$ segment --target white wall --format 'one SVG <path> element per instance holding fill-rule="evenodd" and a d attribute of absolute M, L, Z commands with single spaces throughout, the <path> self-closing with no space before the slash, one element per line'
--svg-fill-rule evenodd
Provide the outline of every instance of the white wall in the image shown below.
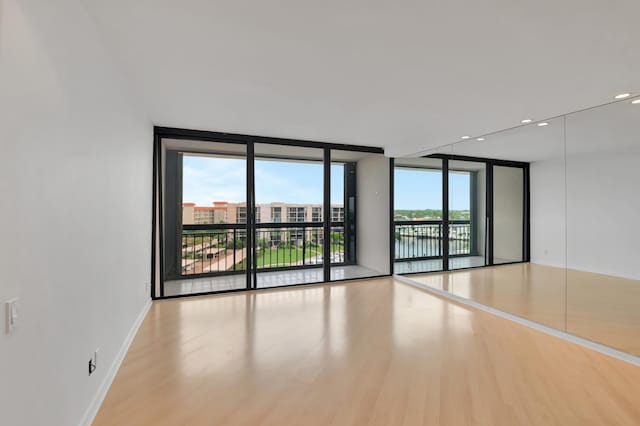
<path fill-rule="evenodd" d="M 68 426 L 79 423 L 98 391 L 131 328 L 149 300 L 145 285 L 150 275 L 150 248 L 152 125 L 130 102 L 127 88 L 101 45 L 94 26 L 81 5 L 76 0 L 0 0 L 0 188 L 2 206 L 0 216 L 0 301 L 20 297 L 19 329 L 12 336 L 0 335 L 0 423 L 13 426 L 28 425 Z M 87 363 L 95 348 L 100 347 L 98 370 L 88 378 Z"/>
<path fill-rule="evenodd" d="M 389 214 L 390 192 L 389 159 L 381 155 L 373 154 L 357 162 L 357 256 L 359 264 L 383 274 L 389 274 L 389 253 L 390 219 Z"/>
<path fill-rule="evenodd" d="M 638 167 L 640 163 L 640 146 L 623 152 L 604 152 L 588 154 L 567 155 L 567 262 L 568 268 L 640 280 L 640 229 L 637 224 L 640 205 Z"/>
<path fill-rule="evenodd" d="M 640 228 L 634 225 L 634 221 L 640 209 L 637 172 L 640 161 L 640 146 L 637 141 L 640 127 L 636 111 L 631 104 L 610 105 L 566 116 L 566 142 L 559 141 L 560 151 L 566 151 L 566 159 L 562 153 L 552 158 L 531 162 L 531 262 L 640 280 L 639 248 Z"/>
<path fill-rule="evenodd" d="M 530 167 L 530 193 L 531 259 L 532 263 L 564 268 L 566 264 L 565 200 L 565 168 L 563 155 L 547 159 L 531 162 Z"/>

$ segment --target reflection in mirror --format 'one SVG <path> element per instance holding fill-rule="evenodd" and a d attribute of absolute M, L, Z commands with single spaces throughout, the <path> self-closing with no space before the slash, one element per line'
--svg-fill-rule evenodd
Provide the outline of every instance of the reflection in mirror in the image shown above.
<path fill-rule="evenodd" d="M 407 158 L 395 160 L 394 165 L 394 251 L 395 255 L 394 266 L 395 274 L 439 271 L 443 270 L 442 259 L 443 212 L 442 207 L 442 166 L 443 160 L 436 158 Z"/>
<path fill-rule="evenodd" d="M 493 220 L 493 265 L 525 261 L 526 243 L 525 212 L 526 207 L 525 186 L 525 168 L 515 167 L 493 165 L 493 198 L 492 202 Z"/>
<path fill-rule="evenodd" d="M 469 196 L 469 215 L 471 220 L 470 245 L 474 254 L 492 267 L 468 269 L 454 271 L 457 259 L 453 254 L 449 260 L 450 272 L 447 280 L 436 280 L 432 277 L 411 277 L 429 285 L 433 285 L 459 296 L 547 325 L 565 330 L 565 252 L 564 118 L 548 120 L 547 126 L 528 125 L 485 136 L 483 141 L 472 139 L 453 144 L 451 154 L 456 158 L 478 158 L 529 163 L 530 199 L 526 191 L 526 171 L 521 167 L 513 167 L 508 163 L 500 163 L 486 169 L 483 162 L 453 160 L 449 161 L 450 176 L 449 189 L 450 220 L 455 210 L 456 188 L 464 188 L 463 183 L 456 182 L 454 173 L 464 171 L 478 172 L 473 190 L 461 191 L 475 196 Z M 484 202 L 487 198 L 486 191 L 490 191 L 489 206 L 493 210 L 488 215 Z M 530 206 L 530 237 L 524 212 Z"/>
<path fill-rule="evenodd" d="M 484 162 L 474 161 L 448 160 L 448 216 L 449 220 L 448 231 L 448 249 L 449 257 L 448 262 L 449 270 L 462 269 L 484 266 L 488 265 L 488 241 L 485 237 L 487 233 L 487 210 L 486 201 L 487 167 Z"/>
<path fill-rule="evenodd" d="M 494 164 L 487 176 L 491 211 L 487 217 L 494 221 L 487 235 L 490 267 L 411 277 L 425 284 L 634 355 L 640 355 L 640 270 L 639 255 L 640 227 L 635 226 L 632 220 L 640 209 L 637 172 L 640 161 L 640 103 L 634 98 L 548 120 L 544 126 L 534 123 L 489 135 L 482 141 L 471 139 L 452 145 L 453 158 L 478 157 L 529 163 L 528 185 L 527 174 L 506 164 Z M 523 221 L 522 209 L 530 209 L 530 230 Z M 456 173 L 455 160 L 449 162 L 449 173 Z M 449 191 L 455 191 L 456 182 L 450 176 Z M 450 193 L 450 210 L 455 197 Z"/>
<path fill-rule="evenodd" d="M 638 166 L 640 162 L 640 105 L 623 101 L 568 115 L 566 119 L 567 169 L 567 331 L 580 336 L 640 356 L 640 242 L 640 228 L 633 222 L 640 211 L 640 198 L 638 194 Z"/>

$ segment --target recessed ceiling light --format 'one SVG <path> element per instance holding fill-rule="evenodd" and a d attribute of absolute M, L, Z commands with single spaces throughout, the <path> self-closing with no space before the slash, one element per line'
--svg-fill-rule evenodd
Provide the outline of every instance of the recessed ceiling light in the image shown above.
<path fill-rule="evenodd" d="M 466 136 L 462 136 L 461 139 L 465 140 L 470 138 L 470 136 L 464 135 Z"/>
<path fill-rule="evenodd" d="M 550 123 L 544 122 L 540 122 L 542 123 L 538 123 L 537 126 L 541 127 L 546 126 Z"/>
<path fill-rule="evenodd" d="M 633 104 L 640 104 L 640 99 L 636 99 L 631 102 Z"/>
<path fill-rule="evenodd" d="M 622 93 L 617 95 L 613 98 L 618 99 L 623 99 L 628 97 L 632 95 L 629 93 Z"/>
<path fill-rule="evenodd" d="M 483 141 L 486 139 L 482 137 L 479 138 L 477 138 L 477 141 Z"/>
<path fill-rule="evenodd" d="M 525 124 L 530 123 L 533 121 L 530 119 L 524 119 L 520 121 L 522 122 L 521 123 Z"/>

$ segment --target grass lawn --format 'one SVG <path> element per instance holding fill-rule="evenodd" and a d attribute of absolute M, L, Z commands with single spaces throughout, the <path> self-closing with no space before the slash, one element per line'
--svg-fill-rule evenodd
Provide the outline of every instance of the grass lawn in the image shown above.
<path fill-rule="evenodd" d="M 260 268 L 266 266 L 276 267 L 279 266 L 289 266 L 303 260 L 303 251 L 301 247 L 292 247 L 290 248 L 275 248 L 259 250 L 257 254 L 257 266 Z M 307 247 L 304 254 L 305 259 L 318 255 L 322 255 L 322 249 L 317 247 Z"/>
<path fill-rule="evenodd" d="M 283 266 L 295 266 L 296 262 L 301 262 L 303 258 L 302 247 L 292 246 L 290 247 L 284 247 L 258 250 L 257 255 L 257 264 L 258 268 L 265 268 Z M 322 247 L 312 246 L 306 248 L 304 255 L 306 259 L 316 256 L 322 256 Z M 343 245 L 337 244 L 331 244 L 331 252 L 340 251 L 344 249 Z M 235 267 L 237 268 L 244 269 L 244 260 Z"/>

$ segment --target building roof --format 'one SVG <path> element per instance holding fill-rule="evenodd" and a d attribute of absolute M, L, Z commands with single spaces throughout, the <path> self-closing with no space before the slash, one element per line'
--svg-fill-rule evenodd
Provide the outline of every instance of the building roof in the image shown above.
<path fill-rule="evenodd" d="M 200 211 L 207 211 L 218 210 L 225 211 L 226 209 L 226 207 L 220 207 L 216 206 L 212 207 L 207 207 L 197 206 L 193 209 Z"/>

